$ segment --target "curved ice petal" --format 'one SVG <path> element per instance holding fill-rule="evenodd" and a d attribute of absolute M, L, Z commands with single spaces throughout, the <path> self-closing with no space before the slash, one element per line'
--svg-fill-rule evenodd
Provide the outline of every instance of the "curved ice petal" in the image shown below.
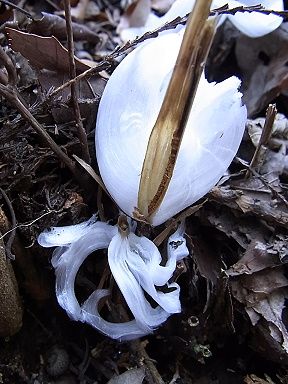
<path fill-rule="evenodd" d="M 167 320 L 171 313 L 180 312 L 181 308 L 179 298 L 179 286 L 175 283 L 168 285 L 168 281 L 171 277 L 175 269 L 177 259 L 184 257 L 189 251 L 185 251 L 184 226 L 180 227 L 174 234 L 170 236 L 167 248 L 168 252 L 168 258 L 165 266 L 160 265 L 162 258 L 157 248 L 153 242 L 144 237 L 139 237 L 132 233 L 125 237 L 120 236 L 116 227 L 100 222 L 89 221 L 80 225 L 65 227 L 53 231 L 50 239 L 42 241 L 45 245 L 58 243 L 65 244 L 55 250 L 52 259 L 52 264 L 55 268 L 56 280 L 56 295 L 60 305 L 72 319 L 87 323 L 112 338 L 120 340 L 128 340 L 143 336 L 151 332 L 157 327 Z M 136 319 L 123 323 L 112 323 L 103 319 L 99 313 L 98 308 L 99 300 L 110 293 L 106 290 L 95 290 L 81 306 L 77 299 L 74 288 L 76 276 L 81 265 L 92 251 L 108 247 L 108 260 L 113 275 L 133 314 Z M 144 292 L 145 290 L 159 305 L 154 309 L 146 298 Z M 162 292 L 157 290 L 155 285 L 163 285 L 167 283 L 168 292 Z M 81 236 L 77 236 L 77 229 L 81 231 Z M 60 237 L 65 236 L 61 243 Z"/>
<path fill-rule="evenodd" d="M 109 246 L 108 253 L 109 264 L 114 277 L 120 289 L 136 320 L 148 327 L 155 326 L 154 311 L 144 296 L 143 288 L 167 313 L 178 313 L 181 309 L 179 298 L 179 286 L 175 283 L 168 286 L 169 291 L 165 293 L 157 290 L 155 285 L 162 285 L 167 284 L 173 273 L 176 266 L 177 254 L 171 246 L 166 266 L 161 266 L 160 263 L 162 259 L 160 254 L 154 243 L 144 237 L 139 237 L 131 232 L 127 237 L 123 237 L 119 234 L 115 236 Z M 181 244 L 184 238 L 181 235 Z M 160 320 L 156 316 L 157 322 Z"/>
<path fill-rule="evenodd" d="M 108 249 L 108 260 L 111 271 L 130 309 L 134 316 L 136 321 L 140 323 L 142 327 L 148 331 L 158 326 L 166 320 L 169 314 L 165 307 L 169 307 L 169 298 L 176 298 L 172 312 L 179 312 L 180 308 L 180 304 L 177 291 L 176 293 L 159 294 L 156 290 L 152 280 L 148 275 L 148 272 L 144 261 L 136 248 L 131 248 L 129 242 L 129 237 L 136 235 L 130 233 L 128 237 L 123 237 L 118 233 L 112 240 Z M 154 300 L 161 305 L 154 309 L 145 297 L 142 286 Z M 167 302 L 161 297 L 166 294 Z M 138 237 L 139 242 L 144 238 Z"/>
<path fill-rule="evenodd" d="M 49 247 L 67 245 L 78 240 L 82 236 L 95 224 L 97 220 L 97 216 L 93 215 L 90 219 L 86 221 L 79 224 L 67 226 L 53 227 L 49 228 L 45 230 L 39 235 L 37 240 L 40 245 L 44 247 Z"/>
<path fill-rule="evenodd" d="M 97 307 L 100 300 L 104 297 L 109 295 L 109 290 L 96 290 L 91 294 L 82 307 L 82 321 L 84 321 L 103 333 L 112 338 L 120 341 L 125 340 L 130 340 L 141 337 L 147 335 L 150 331 L 145 330 L 134 320 L 122 323 L 112 323 L 105 320 L 101 317 L 98 311 Z"/>
<path fill-rule="evenodd" d="M 117 230 L 116 228 L 104 223 L 98 222 L 92 227 L 90 227 L 89 231 L 76 242 L 67 247 L 63 247 L 63 253 L 57 253 L 57 256 L 53 255 L 52 264 L 55 268 L 56 282 L 56 296 L 61 307 L 66 310 L 66 311 L 71 318 L 75 320 L 81 320 L 81 309 L 78 301 L 75 295 L 74 286 L 77 273 L 81 265 L 88 256 L 88 255 L 97 250 L 107 248 L 113 236 Z"/>

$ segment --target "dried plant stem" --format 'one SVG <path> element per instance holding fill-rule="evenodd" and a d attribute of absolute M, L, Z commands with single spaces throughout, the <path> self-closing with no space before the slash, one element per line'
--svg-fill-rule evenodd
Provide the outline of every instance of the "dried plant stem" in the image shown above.
<path fill-rule="evenodd" d="M 0 191 L 9 209 L 11 217 L 12 227 L 5 249 L 6 249 L 6 253 L 7 257 L 11 260 L 15 260 L 15 256 L 12 251 L 12 246 L 15 238 L 16 232 L 16 227 L 17 221 L 16 223 L 16 218 L 12 203 L 11 202 L 8 196 L 5 191 L 1 188 L 0 187 Z"/>
<path fill-rule="evenodd" d="M 197 0 L 189 17 L 179 52 L 169 84 L 155 124 L 150 135 L 144 161 L 142 168 L 138 196 L 138 211 L 147 221 L 151 221 L 151 219 L 159 207 L 163 200 L 171 180 L 182 139 L 190 113 L 204 66 L 214 35 L 216 28 L 215 20 L 207 20 L 211 4 L 211 1 L 207 1 Z M 137 212 L 133 215 L 137 218 Z"/>
<path fill-rule="evenodd" d="M 17 75 L 16 70 L 14 64 L 11 59 L 6 53 L 2 47 L 0 47 L 0 60 L 1 62 L 4 66 L 7 72 L 8 76 L 8 83 L 12 86 L 16 86 L 17 80 Z"/>
<path fill-rule="evenodd" d="M 80 110 L 77 98 L 77 94 L 76 85 L 74 81 L 71 85 L 71 98 L 75 116 L 77 131 L 79 140 L 81 147 L 82 156 L 86 163 L 90 164 L 91 162 L 88 145 L 87 136 L 82 122 Z M 70 78 L 76 78 L 76 70 L 74 52 L 74 46 L 72 26 L 70 0 L 65 0 L 64 3 L 66 24 L 67 36 L 68 48 L 69 56 L 70 74 Z"/>
<path fill-rule="evenodd" d="M 114 51 L 110 54 L 104 57 L 102 61 L 101 61 L 93 67 L 80 74 L 76 77 L 68 81 L 51 92 L 47 98 L 50 99 L 55 96 L 64 89 L 74 83 L 78 82 L 84 78 L 88 78 L 110 67 L 114 59 L 126 53 L 128 50 L 149 39 L 157 37 L 159 33 L 168 30 L 176 28 L 180 24 L 185 24 L 189 15 L 189 14 L 182 17 L 178 17 L 171 21 L 163 25 L 152 31 L 147 32 L 131 41 L 129 41 L 121 46 L 117 46 Z M 218 14 L 228 14 L 233 15 L 238 12 L 250 12 L 256 12 L 268 15 L 270 14 L 274 14 L 284 18 L 288 18 L 288 11 L 277 11 L 265 9 L 260 5 L 254 5 L 256 6 L 244 7 L 238 7 L 230 9 L 226 6 L 224 6 L 218 9 L 210 11 L 210 16 L 214 16 Z"/>
<path fill-rule="evenodd" d="M 111 63 L 114 59 L 114 57 L 109 57 L 113 55 L 109 55 L 102 61 L 98 64 L 93 67 L 88 69 L 77 76 L 66 82 L 60 86 L 56 88 L 51 92 L 50 92 L 45 101 L 52 99 L 55 96 L 66 88 L 75 84 L 81 80 L 91 77 L 95 75 L 103 70 L 108 69 L 111 64 Z"/>
<path fill-rule="evenodd" d="M 145 349 L 144 342 L 138 341 L 140 340 L 136 340 L 131 342 L 132 347 L 138 355 L 138 357 L 140 361 L 144 361 L 146 366 L 148 370 L 149 375 L 153 379 L 148 381 L 154 384 L 165 384 L 165 383 L 158 371 L 152 359 L 150 358 Z"/>
<path fill-rule="evenodd" d="M 5 86 L 2 84 L 0 84 L 0 95 L 4 97 L 8 101 L 17 109 L 24 119 L 30 123 L 32 127 L 45 141 L 48 145 L 59 158 L 70 170 L 75 176 L 79 177 L 75 164 L 61 149 L 49 135 L 43 127 L 35 118 L 28 109 L 19 98 L 18 93 L 15 88 L 9 85 Z"/>
<path fill-rule="evenodd" d="M 261 152 L 261 150 L 268 142 L 271 136 L 273 128 L 273 126 L 277 112 L 276 105 L 274 104 L 270 104 L 267 109 L 266 114 L 265 122 L 262 131 L 260 139 L 255 151 L 249 167 L 251 169 L 248 169 L 246 173 L 245 178 L 248 178 L 252 169 L 257 168 L 263 160 L 259 162 L 259 156 Z"/>
<path fill-rule="evenodd" d="M 33 20 L 34 20 L 33 16 L 30 13 L 23 9 L 19 7 L 15 4 L 14 3 L 7 0 L 0 0 L 0 2 L 11 7 L 12 8 L 13 8 L 27 16 L 29 18 Z"/>
<path fill-rule="evenodd" d="M 282 196 L 265 178 L 265 177 L 256 172 L 254 169 L 247 165 L 244 161 L 237 157 L 236 160 L 241 163 L 244 167 L 248 168 L 249 173 L 250 172 L 261 181 L 266 188 L 271 191 L 274 196 L 275 196 L 285 204 L 288 209 L 288 202 L 284 196 L 285 195 Z"/>

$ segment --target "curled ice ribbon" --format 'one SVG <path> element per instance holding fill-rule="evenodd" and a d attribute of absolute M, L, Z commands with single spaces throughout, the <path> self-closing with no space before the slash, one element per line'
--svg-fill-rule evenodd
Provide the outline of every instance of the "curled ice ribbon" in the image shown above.
<path fill-rule="evenodd" d="M 41 233 L 38 238 L 38 243 L 44 247 L 57 246 L 52 256 L 52 264 L 55 269 L 56 281 L 56 294 L 59 304 L 67 313 L 71 319 L 87 323 L 109 337 L 120 340 L 127 340 L 137 338 L 148 334 L 164 322 L 171 314 L 181 312 L 181 307 L 179 297 L 179 287 L 177 283 L 169 283 L 175 269 L 177 261 L 182 259 L 188 255 L 184 233 L 184 225 L 180 225 L 176 232 L 169 237 L 167 245 L 167 259 L 166 264 L 162 266 L 162 257 L 156 245 L 144 236 L 139 237 L 132 231 L 124 236 L 117 227 L 96 220 L 95 216 L 89 220 L 76 226 L 54 227 Z M 108 248 L 108 262 L 114 278 L 125 299 L 134 317 L 131 321 L 120 323 L 113 323 L 103 319 L 98 310 L 98 304 L 101 299 L 111 293 L 106 289 L 97 289 L 90 295 L 84 303 L 79 303 L 75 294 L 75 279 L 81 265 L 90 254 L 96 250 Z M 158 305 L 154 308 L 146 298 L 144 292 L 150 296 Z M 166 292 L 159 290 L 161 286 L 166 286 Z"/>

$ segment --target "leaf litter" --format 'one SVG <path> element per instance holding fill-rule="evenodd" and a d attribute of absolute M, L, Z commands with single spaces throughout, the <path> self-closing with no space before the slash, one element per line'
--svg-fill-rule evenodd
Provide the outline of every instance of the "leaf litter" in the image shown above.
<path fill-rule="evenodd" d="M 141 341 L 118 344 L 77 323 L 68 320 L 54 301 L 54 279 L 50 263 L 51 252 L 39 248 L 34 241 L 38 233 L 50 225 L 80 223 L 98 209 L 107 220 L 117 221 L 118 209 L 96 184 L 81 170 L 79 178 L 73 177 L 49 147 L 33 130 L 29 121 L 20 116 L 17 110 L 2 97 L 1 108 L 0 186 L 8 195 L 19 226 L 12 250 L 16 257 L 13 264 L 25 314 L 21 331 L 0 348 L 2 382 L 44 383 L 52 382 L 114 383 L 139 382 L 212 383 L 287 383 L 288 348 L 287 319 L 288 282 L 287 277 L 288 172 L 287 71 L 287 28 L 286 23 L 267 36 L 252 40 L 236 31 L 227 20 L 220 29 L 208 61 L 207 72 L 210 79 L 220 80 L 236 73 L 242 80 L 242 91 L 250 114 L 241 148 L 226 177 L 206 196 L 207 200 L 187 220 L 186 238 L 190 248 L 190 257 L 179 264 L 175 277 L 182 288 L 182 313 L 173 317 L 152 336 Z M 12 57 L 17 76 L 19 93 L 33 114 L 61 149 L 72 158 L 81 156 L 68 86 L 50 99 L 51 92 L 69 80 L 69 54 L 66 43 L 65 19 L 61 16 L 61 4 L 56 8 L 41 0 L 34 11 L 31 5 L 26 9 L 34 16 L 41 10 L 43 16 L 28 21 L 16 10 L 5 8 L 19 25 L 9 29 L 10 47 L 4 33 L 0 35 L 2 48 Z M 102 52 L 111 53 L 120 42 L 118 29 L 141 25 L 152 8 L 163 15 L 172 1 L 140 1 L 125 9 L 127 2 L 77 1 L 73 12 L 76 54 L 83 51 L 96 63 L 106 59 Z M 104 66 L 106 73 L 78 81 L 78 100 L 91 154 L 93 153 L 94 122 L 106 79 L 119 62 L 115 59 Z M 110 282 L 104 252 L 97 258 L 90 257 L 78 273 L 76 296 L 86 297 L 99 283 L 105 286 Z M 116 290 L 106 310 L 106 317 L 116 321 L 130 316 Z M 265 122 L 265 111 L 270 103 L 275 103 L 278 111 L 267 142 L 261 144 L 260 139 Z M 70 364 L 57 374 L 53 379 L 45 367 L 42 356 L 52 356 L 59 365 L 69 355 Z M 140 231 L 151 238 L 162 238 L 164 248 L 169 228 L 173 228 L 173 220 L 159 229 L 142 227 Z M 78 75 L 89 68 L 82 60 L 75 58 Z M 11 211 L 1 196 L 3 215 L 11 222 Z M 257 146 L 261 146 L 256 167 L 249 167 Z M 9 67 L 2 62 L 2 72 L 9 82 Z M 1 334 L 9 334 L 11 324 L 1 326 Z M 18 295 L 9 282 L 10 300 Z M 97 166 L 93 157 L 91 166 L 97 171 Z M 23 317 L 20 305 L 16 316 Z M 7 234 L 3 239 L 7 246 Z"/>

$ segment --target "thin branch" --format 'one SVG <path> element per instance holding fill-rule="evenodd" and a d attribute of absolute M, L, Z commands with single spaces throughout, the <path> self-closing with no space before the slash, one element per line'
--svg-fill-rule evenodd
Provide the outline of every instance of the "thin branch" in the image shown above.
<path fill-rule="evenodd" d="M 235 159 L 242 165 L 246 168 L 247 168 L 249 172 L 250 172 L 261 181 L 263 185 L 271 191 L 274 196 L 278 196 L 276 197 L 283 202 L 286 206 L 288 209 L 288 202 L 285 197 L 280 194 L 265 178 L 254 170 L 251 166 L 247 165 L 245 161 L 244 161 L 238 157 Z"/>
<path fill-rule="evenodd" d="M 19 228 L 23 228 L 32 226 L 32 225 L 40 220 L 44 217 L 53 213 L 57 213 L 57 214 L 62 212 L 63 210 L 61 209 L 59 210 L 51 210 L 42 214 L 42 215 L 33 220 L 29 222 L 16 225 L 15 228 L 10 229 L 0 236 L 0 241 L 6 236 L 14 230 L 16 230 Z"/>
<path fill-rule="evenodd" d="M 0 0 L 0 2 L 11 7 L 12 8 L 13 8 L 27 16 L 29 18 L 33 20 L 33 21 L 35 20 L 33 16 L 30 13 L 23 9 L 19 7 L 15 4 L 7 0 Z"/>
<path fill-rule="evenodd" d="M 12 245 L 14 241 L 16 233 L 16 227 L 17 223 L 15 214 L 12 203 L 11 202 L 8 196 L 5 191 L 1 188 L 0 187 L 0 191 L 9 209 L 11 217 L 11 221 L 12 227 L 10 231 L 10 234 L 5 247 L 7 257 L 11 260 L 15 260 L 15 256 L 12 252 Z"/>
<path fill-rule="evenodd" d="M 75 117 L 78 136 L 81 148 L 82 156 L 86 163 L 90 164 L 91 160 L 89 152 L 87 137 L 85 130 L 83 126 L 82 120 L 77 98 L 76 85 L 74 81 L 71 85 L 71 98 L 73 106 Z M 69 57 L 70 74 L 70 78 L 72 79 L 76 78 L 76 69 L 74 53 L 74 46 L 72 26 L 71 9 L 70 4 L 70 0 L 64 0 L 64 4 L 66 24 L 67 37 Z"/>
<path fill-rule="evenodd" d="M 83 79 L 91 77 L 95 75 L 104 70 L 108 69 L 116 58 L 124 54 L 130 49 L 135 47 L 139 44 L 149 39 L 157 37 L 161 32 L 168 30 L 175 29 L 178 25 L 186 23 L 189 14 L 182 17 L 178 17 L 171 21 L 159 27 L 154 30 L 146 32 L 142 36 L 138 36 L 133 40 L 127 42 L 120 46 L 117 46 L 110 54 L 105 56 L 102 61 L 101 61 L 93 67 L 89 69 L 57 88 L 48 95 L 47 99 L 50 99 L 67 87 L 74 83 L 78 82 Z M 278 11 L 263 9 L 262 5 L 254 5 L 256 6 L 244 7 L 237 7 L 230 9 L 226 6 L 210 11 L 210 16 L 225 14 L 234 15 L 238 12 L 250 12 L 248 13 L 256 12 L 261 13 L 266 15 L 273 14 L 284 18 L 288 18 L 288 11 Z"/>
<path fill-rule="evenodd" d="M 248 7 L 242 6 L 236 7 L 229 9 L 228 4 L 220 8 L 213 10 L 210 12 L 210 16 L 221 14 L 235 15 L 238 12 L 242 13 L 245 12 L 251 13 L 254 12 L 260 13 L 266 15 L 273 14 L 277 16 L 281 17 L 285 19 L 288 17 L 288 11 L 277 11 L 270 9 L 266 9 L 260 4 L 252 6 L 246 6 Z"/>
<path fill-rule="evenodd" d="M 131 342 L 132 349 L 133 348 L 134 349 L 138 356 L 139 361 L 142 362 L 144 361 L 146 366 L 148 370 L 148 372 L 151 377 L 153 383 L 156 384 L 165 384 L 165 383 L 157 369 L 153 361 L 149 356 L 146 351 L 144 344 L 144 341 L 141 342 L 140 340 L 135 340 Z"/>
<path fill-rule="evenodd" d="M 14 64 L 11 59 L 1 46 L 0 48 L 0 60 L 4 66 L 7 72 L 8 76 L 8 83 L 13 86 L 16 86 L 17 80 L 17 75 L 16 70 Z"/>
<path fill-rule="evenodd" d="M 274 104 L 270 104 L 267 109 L 266 114 L 265 122 L 262 131 L 260 139 L 254 153 L 252 160 L 251 160 L 249 168 L 246 173 L 245 178 L 248 178 L 250 174 L 250 169 L 252 169 L 260 165 L 259 162 L 259 157 L 261 150 L 268 142 L 271 136 L 273 128 L 273 126 L 277 112 L 276 105 Z"/>

